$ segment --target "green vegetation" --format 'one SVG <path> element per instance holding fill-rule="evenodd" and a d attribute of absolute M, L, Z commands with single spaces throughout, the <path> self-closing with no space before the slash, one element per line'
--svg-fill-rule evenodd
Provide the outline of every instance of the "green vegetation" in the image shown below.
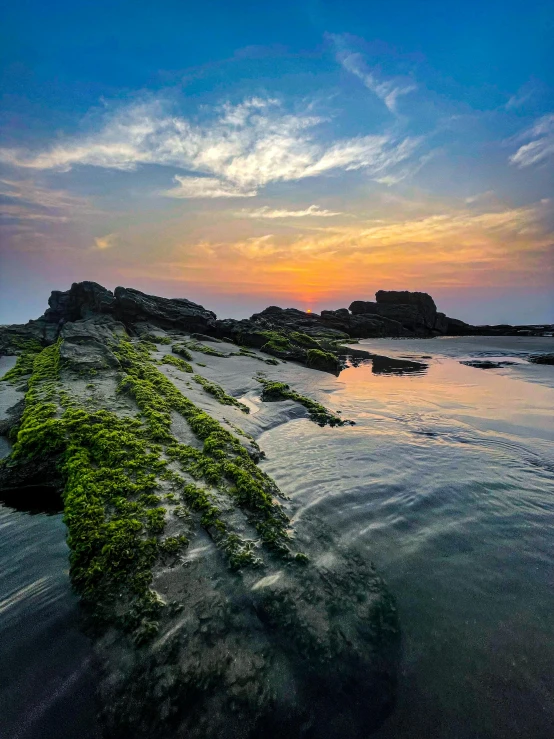
<path fill-rule="evenodd" d="M 330 412 L 327 408 L 315 401 L 292 390 L 288 384 L 269 380 L 259 376 L 256 378 L 263 386 L 261 397 L 262 401 L 271 402 L 289 399 L 301 404 L 309 410 L 310 419 L 322 427 L 326 425 L 333 426 L 353 425 L 352 421 L 344 420 Z"/>
<path fill-rule="evenodd" d="M 310 336 L 301 332 L 292 331 L 290 335 L 290 340 L 297 344 L 306 348 L 319 348 L 319 344 L 317 340 Z"/>
<path fill-rule="evenodd" d="M 226 354 L 218 351 L 199 342 L 195 340 L 189 339 L 191 340 L 183 340 L 180 345 L 181 346 L 187 349 L 198 352 L 208 355 L 222 358 L 229 356 Z"/>
<path fill-rule="evenodd" d="M 165 354 L 159 364 L 165 364 L 172 365 L 176 367 L 184 372 L 191 373 L 194 371 L 191 365 L 187 362 L 181 358 Z"/>
<path fill-rule="evenodd" d="M 332 372 L 336 372 L 340 371 L 340 365 L 339 361 L 335 355 L 329 352 L 326 352 L 319 349 L 309 349 L 307 352 L 306 365 L 311 368 L 323 371 Z"/>
<path fill-rule="evenodd" d="M 160 336 L 150 333 L 145 333 L 140 336 L 141 341 L 156 344 L 170 345 L 172 343 L 172 339 L 166 336 Z"/>
<path fill-rule="evenodd" d="M 25 407 L 12 454 L 3 465 L 31 465 L 42 459 L 56 458 L 64 487 L 63 497 L 70 553 L 70 573 L 73 584 L 97 624 L 112 624 L 130 633 L 137 644 L 156 635 L 164 603 L 151 587 L 155 562 L 175 558 L 188 544 L 188 535 L 163 537 L 167 522 L 179 520 L 189 528 L 196 523 L 207 529 L 233 569 L 259 565 L 262 549 L 271 550 L 291 562 L 303 563 L 304 556 L 290 550 L 289 519 L 275 498 L 280 494 L 274 482 L 258 468 L 240 439 L 185 397 L 157 367 L 146 342 L 122 340 L 111 346 L 121 365 L 118 392 L 134 398 L 140 412 L 135 416 L 120 416 L 105 409 L 83 408 L 60 384 L 60 342 L 34 354 L 25 402 Z M 203 447 L 199 448 L 178 442 L 172 432 L 172 415 L 181 414 Z M 197 375 L 193 379 L 223 404 L 242 406 L 217 385 Z M 247 539 L 234 530 L 233 511 L 240 508 L 259 538 Z M 162 360 L 179 367 L 188 363 L 169 354 Z M 89 407 L 95 397 L 88 396 Z"/>
<path fill-rule="evenodd" d="M 42 351 L 42 347 L 38 341 L 33 339 L 22 339 L 15 337 L 11 344 L 22 352 L 17 357 L 15 366 L 6 372 L 0 381 L 6 381 L 13 384 L 23 377 L 31 374 L 33 370 L 34 361 L 38 354 Z"/>
<path fill-rule="evenodd" d="M 184 358 L 185 360 L 192 361 L 193 359 L 192 355 L 188 349 L 181 343 L 177 343 L 172 345 L 172 352 Z"/>
<path fill-rule="evenodd" d="M 260 333 L 268 340 L 261 348 L 263 352 L 282 354 L 287 352 L 292 348 L 289 339 L 285 335 L 275 331 L 264 331 Z"/>
<path fill-rule="evenodd" d="M 248 414 L 251 410 L 247 406 L 225 392 L 225 390 L 219 385 L 199 375 L 194 375 L 193 379 L 199 384 L 201 385 L 206 392 L 215 397 L 218 402 L 224 405 L 228 405 L 237 407 L 244 413 Z"/>

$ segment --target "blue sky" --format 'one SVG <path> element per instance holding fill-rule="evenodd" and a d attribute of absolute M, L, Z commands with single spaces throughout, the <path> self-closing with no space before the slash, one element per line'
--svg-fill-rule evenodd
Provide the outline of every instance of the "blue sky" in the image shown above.
<path fill-rule="evenodd" d="M 42 312 L 51 289 L 67 289 L 73 280 L 94 279 L 113 289 L 118 283 L 165 295 L 190 297 L 225 315 L 245 315 L 272 303 L 316 310 L 370 297 L 379 288 L 428 290 L 448 313 L 476 322 L 553 320 L 554 8 L 551 2 L 509 2 L 372 4 L 365 2 L 226 3 L 20 2 L 3 9 L 0 201 L 2 208 L 0 256 L 0 322 L 23 321 Z"/>

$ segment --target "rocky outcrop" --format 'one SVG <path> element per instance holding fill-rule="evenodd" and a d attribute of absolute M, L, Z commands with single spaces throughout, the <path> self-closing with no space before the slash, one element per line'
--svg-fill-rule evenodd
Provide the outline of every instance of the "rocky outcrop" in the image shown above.
<path fill-rule="evenodd" d="M 116 287 L 114 294 L 115 299 L 114 316 L 127 325 L 139 322 L 146 322 L 165 329 L 174 329 L 183 331 L 209 333 L 215 329 L 216 314 L 193 302 L 183 298 L 173 299 L 152 296 L 130 288 Z"/>
<path fill-rule="evenodd" d="M 88 318 L 94 315 L 113 313 L 115 308 L 115 300 L 112 292 L 95 282 L 86 281 L 78 283 L 74 283 L 69 291 L 53 291 L 48 301 L 49 307 L 42 318 L 49 323 L 63 323 Z"/>
<path fill-rule="evenodd" d="M 54 299 L 60 339 L 44 348 L 34 343 L 21 351 L 13 378 L 26 388 L 25 413 L 21 404 L 7 417 L 4 432 L 17 432 L 11 456 L 0 464 L 0 488 L 24 511 L 28 496 L 61 489 L 70 555 L 70 578 L 83 606 L 82 611 L 99 672 L 95 685 L 104 739 L 206 739 L 252 739 L 288 736 L 300 739 L 363 739 L 379 727 L 394 705 L 400 629 L 394 601 L 366 555 L 336 540 L 313 512 L 300 510 L 256 463 L 263 455 L 253 436 L 262 430 L 236 396 L 247 392 L 267 414 L 263 392 L 274 379 L 272 404 L 290 404 L 315 423 L 340 428 L 350 423 L 294 389 L 295 378 L 311 379 L 308 369 L 281 365 L 268 369 L 263 354 L 252 350 L 241 352 L 222 344 L 216 351 L 172 326 L 168 331 L 139 332 L 125 312 L 101 312 L 71 321 L 65 319 L 76 308 L 71 299 Z M 304 346 L 309 360 L 336 369 L 336 356 L 312 347 L 320 343 L 307 333 L 265 329 L 264 340 L 287 353 Z M 153 326 L 156 311 L 151 307 L 135 313 Z M 188 350 L 189 366 L 175 348 Z M 138 296 L 131 296 L 132 305 L 149 303 Z"/>
<path fill-rule="evenodd" d="M 403 329 L 413 335 L 433 335 L 437 333 L 444 333 L 446 326 L 446 316 L 442 313 L 438 313 L 433 299 L 427 293 L 402 291 L 377 291 L 375 301 L 354 301 L 350 306 L 350 311 L 357 316 L 377 316 L 400 324 Z"/>

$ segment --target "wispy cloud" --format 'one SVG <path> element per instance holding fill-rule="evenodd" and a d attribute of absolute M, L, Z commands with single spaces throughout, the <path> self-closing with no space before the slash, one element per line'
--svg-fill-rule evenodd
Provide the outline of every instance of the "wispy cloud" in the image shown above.
<path fill-rule="evenodd" d="M 257 194 L 256 190 L 241 189 L 232 183 L 226 182 L 222 179 L 207 177 L 189 177 L 176 175 L 173 180 L 178 183 L 176 187 L 163 191 L 162 194 L 168 197 L 185 199 L 196 198 L 210 198 L 251 197 Z"/>
<path fill-rule="evenodd" d="M 398 98 L 416 90 L 417 86 L 412 82 L 398 77 L 385 79 L 374 69 L 370 68 L 365 61 L 363 55 L 348 48 L 347 39 L 342 35 L 327 35 L 333 42 L 336 48 L 336 58 L 343 68 L 360 79 L 366 87 L 382 100 L 391 113 L 398 114 L 397 106 Z"/>
<path fill-rule="evenodd" d="M 552 277 L 553 235 L 547 224 L 548 203 L 540 202 L 531 206 L 477 212 L 464 208 L 430 216 L 387 222 L 375 222 L 364 228 L 349 226 L 330 227 L 294 236 L 270 234 L 254 238 L 183 245 L 170 261 L 157 265 L 163 275 L 171 274 L 175 280 L 190 280 L 202 284 L 206 281 L 221 292 L 236 290 L 239 285 L 255 294 L 286 294 L 299 299 L 308 294 L 319 295 L 332 294 L 338 287 L 351 298 L 356 293 L 362 295 L 370 292 L 368 285 L 382 286 L 404 284 L 415 289 L 425 284 L 446 287 L 454 286 L 548 284 Z"/>
<path fill-rule="evenodd" d="M 531 139 L 527 143 L 523 144 L 509 159 L 510 163 L 515 165 L 520 168 L 541 164 L 554 156 L 554 114 L 550 114 L 544 116 L 537 120 L 535 124 L 524 132 L 518 139 L 521 140 Z"/>
<path fill-rule="evenodd" d="M 318 125 L 323 122 L 323 118 L 307 113 L 287 113 L 276 99 L 251 98 L 238 105 L 225 104 L 214 111 L 215 115 L 209 122 L 197 123 L 168 113 L 161 102 L 147 103 L 124 108 L 109 118 L 98 132 L 61 144 L 39 153 L 10 149 L 0 149 L 0 161 L 22 168 L 67 170 L 76 165 L 86 165 L 111 169 L 134 170 L 138 165 L 155 164 L 174 167 L 187 171 L 189 175 L 176 177 L 177 186 L 165 192 L 168 196 L 182 198 L 251 196 L 268 183 L 300 180 L 339 170 L 363 170 L 372 178 L 383 176 L 412 155 L 422 141 L 418 138 L 403 137 L 391 132 L 322 142 L 318 136 Z"/>
<path fill-rule="evenodd" d="M 321 209 L 318 205 L 314 204 L 303 210 L 272 209 L 268 206 L 264 206 L 260 208 L 251 210 L 244 209 L 235 214 L 239 217 L 244 217 L 254 219 L 273 219 L 292 218 L 315 217 L 332 217 L 344 214 L 339 211 L 332 211 L 325 209 Z"/>
<path fill-rule="evenodd" d="M 37 228 L 44 228 L 58 224 L 66 224 L 78 217 L 97 213 L 86 199 L 71 194 L 62 190 L 49 189 L 38 185 L 32 180 L 20 180 L 0 179 L 1 223 L 2 229 L 15 233 L 28 234 L 29 230 L 28 223 L 33 222 L 38 224 L 32 227 L 34 238 L 38 235 Z"/>
<path fill-rule="evenodd" d="M 96 248 L 100 250 L 105 250 L 113 247 L 117 244 L 118 238 L 117 234 L 111 233 L 94 239 L 94 243 Z"/>

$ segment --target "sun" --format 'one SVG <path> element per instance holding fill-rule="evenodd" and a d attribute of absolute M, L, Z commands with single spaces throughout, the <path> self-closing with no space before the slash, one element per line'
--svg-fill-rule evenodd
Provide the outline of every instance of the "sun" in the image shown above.
<path fill-rule="evenodd" d="M 306 312 L 308 313 L 312 313 L 312 309 L 308 308 Z"/>

